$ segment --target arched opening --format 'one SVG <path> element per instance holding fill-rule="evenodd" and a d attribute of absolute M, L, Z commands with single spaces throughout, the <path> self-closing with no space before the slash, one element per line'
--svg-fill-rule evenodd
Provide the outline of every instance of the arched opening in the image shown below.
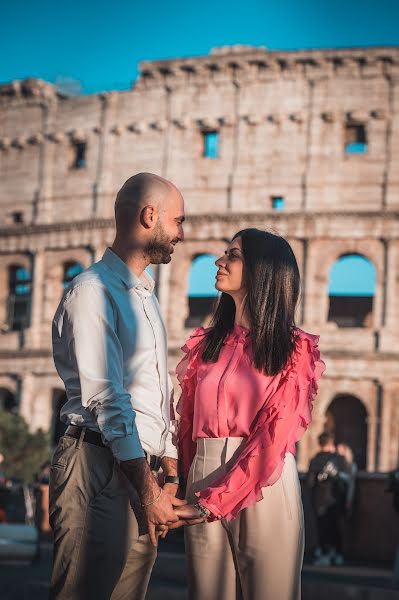
<path fill-rule="evenodd" d="M 189 315 L 184 326 L 191 328 L 201 326 L 207 318 L 211 315 L 216 298 L 218 293 L 214 286 L 217 269 L 215 263 L 216 257 L 206 254 L 204 255 L 199 255 L 194 259 L 190 270 L 188 298 L 189 304 Z"/>
<path fill-rule="evenodd" d="M 328 321 L 335 322 L 338 327 L 370 327 L 372 323 L 372 316 L 376 283 L 376 270 L 372 262 L 362 255 L 352 254 L 342 256 L 334 263 L 330 271 L 329 284 L 329 304 Z"/>
<path fill-rule="evenodd" d="M 74 278 L 82 272 L 84 271 L 84 267 L 80 263 L 69 261 L 64 264 L 63 279 L 63 289 L 67 288 Z"/>
<path fill-rule="evenodd" d="M 21 265 L 11 265 L 8 270 L 9 278 L 8 316 L 8 326 L 13 331 L 20 331 L 28 327 L 30 322 L 31 299 L 32 287 L 32 279 L 30 271 Z"/>
<path fill-rule="evenodd" d="M 326 430 L 334 435 L 336 444 L 344 443 L 350 446 L 354 454 L 354 459 L 360 469 L 366 469 L 367 463 L 367 411 L 361 400 L 352 395 L 346 394 L 336 395 L 326 411 Z"/>
<path fill-rule="evenodd" d="M 64 434 L 67 426 L 60 420 L 60 413 L 62 408 L 67 400 L 66 391 L 59 389 L 53 389 L 52 408 L 53 415 L 52 420 L 52 426 L 51 435 L 52 443 L 55 447 L 57 445 L 59 440 Z"/>
<path fill-rule="evenodd" d="M 16 412 L 17 408 L 17 404 L 15 396 L 11 391 L 6 388 L 0 387 L 0 410 L 7 412 Z"/>

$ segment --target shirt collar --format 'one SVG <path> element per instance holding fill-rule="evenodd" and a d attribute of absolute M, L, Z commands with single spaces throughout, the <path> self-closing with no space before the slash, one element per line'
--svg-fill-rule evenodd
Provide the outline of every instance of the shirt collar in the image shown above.
<path fill-rule="evenodd" d="M 134 274 L 129 268 L 126 263 L 121 260 L 110 248 L 107 248 L 102 258 L 102 260 L 122 281 L 128 289 L 135 289 L 152 294 L 155 284 L 153 279 L 145 270 L 140 277 Z"/>

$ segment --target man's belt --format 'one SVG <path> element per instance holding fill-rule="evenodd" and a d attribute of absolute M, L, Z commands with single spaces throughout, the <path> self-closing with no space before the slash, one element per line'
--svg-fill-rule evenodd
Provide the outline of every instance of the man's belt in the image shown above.
<path fill-rule="evenodd" d="M 65 433 L 66 437 L 70 437 L 108 449 L 110 448 L 103 443 L 101 433 L 86 428 L 84 429 L 75 425 L 69 425 Z M 152 471 L 159 471 L 161 467 L 161 457 L 144 452 L 146 459 L 149 464 Z"/>
<path fill-rule="evenodd" d="M 100 433 L 86 428 L 82 428 L 78 426 L 73 425 L 69 425 L 66 430 L 65 436 L 74 438 L 92 444 L 105 448 L 109 449 L 109 447 L 104 444 Z"/>

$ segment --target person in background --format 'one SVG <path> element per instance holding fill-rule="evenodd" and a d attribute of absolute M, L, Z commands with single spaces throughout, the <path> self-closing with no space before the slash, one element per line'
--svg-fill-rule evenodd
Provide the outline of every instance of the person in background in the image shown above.
<path fill-rule="evenodd" d="M 337 446 L 337 453 L 345 459 L 347 467 L 347 473 L 341 473 L 340 476 L 342 480 L 346 482 L 346 494 L 344 500 L 344 504 L 343 511 L 346 518 L 350 518 L 352 513 L 355 494 L 358 467 L 354 459 L 353 451 L 350 446 L 344 443 L 339 443 Z"/>
<path fill-rule="evenodd" d="M 307 479 L 307 484 L 311 489 L 311 499 L 316 518 L 319 545 L 316 550 L 314 564 L 321 566 L 327 566 L 332 564 L 343 565 L 341 520 L 342 512 L 345 501 L 348 473 L 348 468 L 345 458 L 337 453 L 333 435 L 325 432 L 318 437 L 320 450 L 310 462 Z"/>
<path fill-rule="evenodd" d="M 392 502 L 393 508 L 397 515 L 399 515 L 399 467 L 389 473 L 389 488 L 385 491 L 392 494 Z M 399 543 L 398 541 L 396 552 L 395 560 L 393 570 L 393 584 L 395 587 L 399 587 Z"/>

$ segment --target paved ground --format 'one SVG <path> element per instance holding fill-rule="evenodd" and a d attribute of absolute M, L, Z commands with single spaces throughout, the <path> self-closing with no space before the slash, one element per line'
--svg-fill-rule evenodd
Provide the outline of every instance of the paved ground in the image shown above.
<path fill-rule="evenodd" d="M 394 590 L 391 581 L 391 571 L 387 567 L 364 565 L 346 565 L 342 567 L 323 568 L 305 565 L 303 573 L 303 600 L 394 600 L 399 598 L 399 590 Z M 17 564 L 0 564 L 0 600 L 47 600 L 51 563 L 51 544 L 45 542 L 42 546 L 41 559 L 31 565 Z M 154 571 L 150 588 L 146 600 L 186 600 L 185 574 L 185 561 L 180 540 L 172 540 L 172 543 L 162 546 Z"/>

